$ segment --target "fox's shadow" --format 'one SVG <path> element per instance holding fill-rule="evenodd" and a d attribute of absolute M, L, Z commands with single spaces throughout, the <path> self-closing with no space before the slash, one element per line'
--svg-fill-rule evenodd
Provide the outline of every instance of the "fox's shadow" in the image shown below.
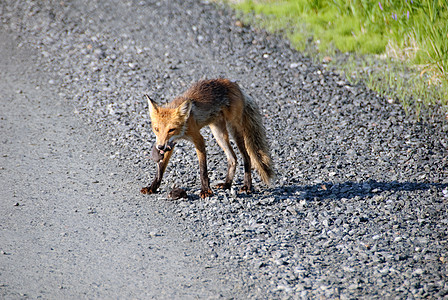
<path fill-rule="evenodd" d="M 324 182 L 312 185 L 294 185 L 275 186 L 271 188 L 264 189 L 262 187 L 250 194 L 242 193 L 237 192 L 235 195 L 240 199 L 256 197 L 264 198 L 267 197 L 274 198 L 274 202 L 294 198 L 299 200 L 303 199 L 310 200 L 318 200 L 329 199 L 336 200 L 347 199 L 371 197 L 381 194 L 385 192 L 418 191 L 428 190 L 434 188 L 441 191 L 448 188 L 448 183 L 433 183 L 401 182 L 396 181 L 386 182 L 381 182 L 371 180 L 363 182 L 350 182 L 338 183 Z M 191 189 L 187 188 L 189 200 L 200 200 L 199 196 L 193 193 Z M 241 184 L 237 181 L 234 186 L 236 190 Z"/>
<path fill-rule="evenodd" d="M 376 195 L 387 191 L 392 192 L 409 191 L 420 191 L 427 190 L 434 188 L 438 190 L 442 190 L 448 187 L 448 184 L 438 183 L 399 182 L 398 181 L 386 182 L 380 182 L 372 180 L 362 182 L 354 182 L 334 183 L 324 182 L 313 185 L 306 185 L 302 186 L 298 185 L 284 186 L 272 188 L 272 195 L 276 198 L 282 199 L 286 196 L 291 197 L 296 197 L 309 200 L 318 199 L 330 199 L 339 200 L 344 198 L 347 199 L 358 197 L 362 198 Z"/>

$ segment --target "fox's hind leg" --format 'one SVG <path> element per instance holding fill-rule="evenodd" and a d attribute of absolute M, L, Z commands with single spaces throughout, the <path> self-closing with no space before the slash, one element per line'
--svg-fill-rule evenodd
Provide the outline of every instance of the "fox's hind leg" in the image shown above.
<path fill-rule="evenodd" d="M 219 145 L 224 151 L 227 158 L 228 164 L 228 168 L 226 178 L 224 182 L 217 185 L 216 188 L 230 189 L 232 184 L 236 169 L 236 162 L 237 160 L 236 155 L 230 143 L 229 136 L 226 126 L 225 120 L 222 118 L 217 119 L 219 120 L 209 125 L 209 126 L 216 140 Z"/>
<path fill-rule="evenodd" d="M 244 134 L 242 128 L 242 126 L 236 126 L 232 125 L 231 128 L 233 137 L 243 158 L 244 168 L 244 184 L 242 188 L 241 187 L 241 192 L 251 193 L 252 191 L 252 187 L 251 164 L 251 160 L 249 155 L 247 151 L 244 139 Z"/>

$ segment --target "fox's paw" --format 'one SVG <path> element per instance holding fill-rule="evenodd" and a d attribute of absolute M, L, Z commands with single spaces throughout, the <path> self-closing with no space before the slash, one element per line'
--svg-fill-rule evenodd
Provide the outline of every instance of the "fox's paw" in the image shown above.
<path fill-rule="evenodd" d="M 209 197 L 213 195 L 213 191 L 210 189 L 206 190 L 201 190 L 200 194 L 198 195 L 203 199 L 207 197 Z"/>
<path fill-rule="evenodd" d="M 224 183 L 220 183 L 215 186 L 216 188 L 221 189 L 230 189 L 231 187 L 231 183 L 222 182 Z"/>
<path fill-rule="evenodd" d="M 253 191 L 252 187 L 245 185 L 240 189 L 241 194 L 242 193 L 251 194 Z"/>
<path fill-rule="evenodd" d="M 155 191 L 152 190 L 151 187 L 146 187 L 142 188 L 140 192 L 143 194 L 153 194 Z"/>

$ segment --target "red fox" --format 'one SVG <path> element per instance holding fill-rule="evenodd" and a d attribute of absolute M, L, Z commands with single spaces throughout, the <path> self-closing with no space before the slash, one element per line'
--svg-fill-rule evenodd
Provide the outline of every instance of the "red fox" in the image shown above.
<path fill-rule="evenodd" d="M 244 162 L 244 184 L 241 191 L 250 193 L 252 189 L 251 165 L 253 165 L 264 182 L 269 185 L 271 180 L 274 176 L 274 171 L 262 118 L 257 105 L 252 98 L 241 90 L 237 83 L 222 79 L 203 80 L 196 83 L 183 94 L 164 106 L 160 106 L 146 95 L 148 102 L 152 128 L 156 136 L 156 142 L 153 149 L 153 156 L 157 162 L 157 172 L 151 185 L 140 190 L 142 194 L 151 194 L 156 192 L 160 185 L 161 181 L 177 140 L 185 139 L 194 143 L 199 161 L 201 184 L 200 198 L 204 198 L 214 194 L 210 188 L 207 168 L 205 142 L 199 130 L 208 124 L 219 145 L 224 151 L 228 162 L 227 174 L 224 182 L 217 185 L 217 188 L 230 189 L 236 170 L 236 155 L 230 144 L 228 129 L 234 139 L 242 155 Z"/>

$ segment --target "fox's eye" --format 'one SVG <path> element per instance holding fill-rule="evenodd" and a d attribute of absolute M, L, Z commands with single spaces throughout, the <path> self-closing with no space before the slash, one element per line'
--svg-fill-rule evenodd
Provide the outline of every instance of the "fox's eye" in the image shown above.
<path fill-rule="evenodd" d="M 159 132 L 159 128 L 155 127 L 154 126 L 154 131 L 157 132 Z"/>
<path fill-rule="evenodd" d="M 172 128 L 168 130 L 168 133 L 171 133 L 175 131 L 175 128 Z"/>

